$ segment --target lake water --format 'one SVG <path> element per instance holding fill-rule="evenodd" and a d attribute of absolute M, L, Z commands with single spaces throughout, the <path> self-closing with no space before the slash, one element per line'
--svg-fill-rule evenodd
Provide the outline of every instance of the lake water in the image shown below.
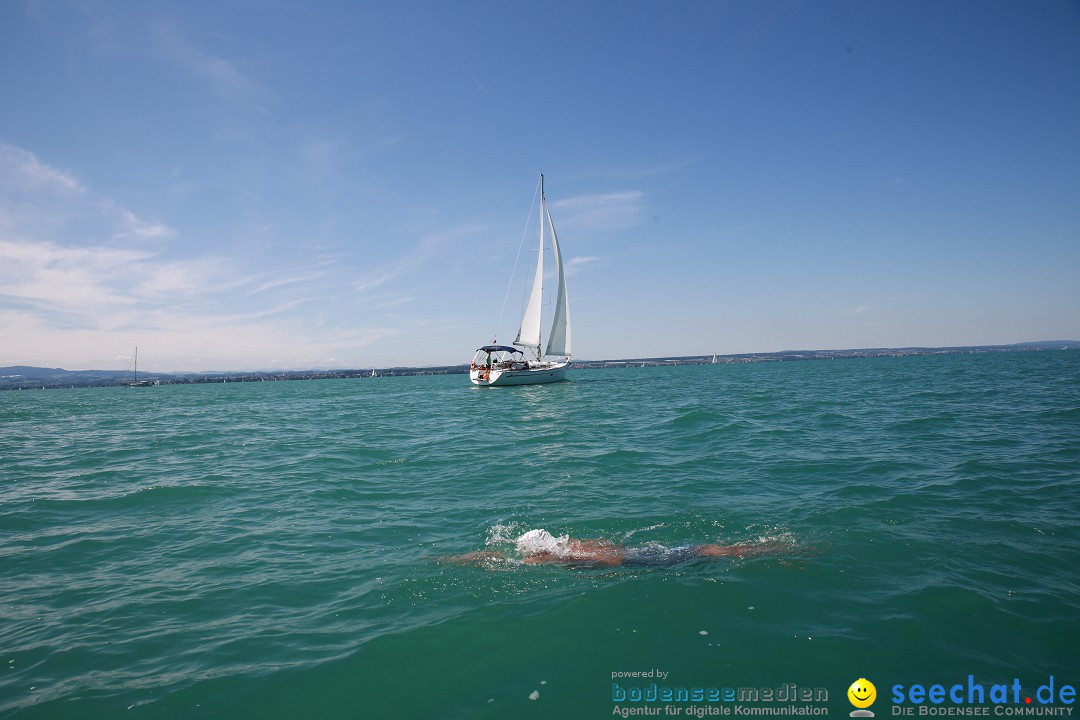
<path fill-rule="evenodd" d="M 478 390 L 458 376 L 0 392 L 0 716 L 26 718 L 264 718 L 277 717 L 444 718 L 610 717 L 622 707 L 686 716 L 731 710 L 738 702 L 617 701 L 618 690 L 662 688 L 825 688 L 829 699 L 805 704 L 842 718 L 853 708 L 845 692 L 854 680 L 866 677 L 877 686 L 876 716 L 890 716 L 893 685 L 1020 682 L 1027 698 L 1054 675 L 1056 687 L 1080 682 L 1080 351 L 1056 351 L 577 371 L 568 383 Z M 665 568 L 575 568 L 501 563 L 485 567 L 444 564 L 438 557 L 485 549 L 514 554 L 512 538 L 534 527 L 632 545 L 777 541 L 791 549 L 759 558 L 699 560 Z M 612 678 L 614 673 L 658 671 L 665 677 Z M 780 706 L 760 699 L 743 707 Z"/>

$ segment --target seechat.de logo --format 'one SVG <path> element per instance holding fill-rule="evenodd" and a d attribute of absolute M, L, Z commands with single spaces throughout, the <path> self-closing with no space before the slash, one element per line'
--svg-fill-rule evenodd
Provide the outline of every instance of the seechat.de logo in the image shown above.
<path fill-rule="evenodd" d="M 850 713 L 850 717 L 874 717 L 874 713 L 866 709 L 873 704 L 876 698 L 876 688 L 871 682 L 864 678 L 858 678 L 849 688 L 847 693 L 849 701 L 857 709 Z"/>

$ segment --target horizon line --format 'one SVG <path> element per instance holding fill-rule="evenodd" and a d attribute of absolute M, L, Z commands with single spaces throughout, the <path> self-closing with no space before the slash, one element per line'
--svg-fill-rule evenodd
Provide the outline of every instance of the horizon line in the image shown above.
<path fill-rule="evenodd" d="M 951 350 L 1009 348 L 1029 348 L 1044 347 L 1051 350 L 1055 345 L 1070 346 L 1061 349 L 1080 349 L 1080 340 L 1042 340 L 1013 343 L 1002 343 L 934 346 L 926 345 L 856 347 L 850 348 L 790 349 L 772 351 L 765 351 L 657 356 L 642 356 L 615 358 L 581 359 L 572 362 L 581 363 L 599 363 L 665 361 L 718 357 L 723 358 L 790 355 L 804 353 L 844 353 Z M 275 368 L 249 368 L 234 370 L 207 369 L 199 370 L 143 370 L 145 374 L 168 375 L 189 375 L 262 373 L 349 372 L 365 370 L 423 370 L 465 367 L 468 362 L 437 365 L 382 365 L 306 367 L 293 369 Z M 0 370 L 23 368 L 39 370 L 55 370 L 73 373 L 125 373 L 129 369 L 112 369 L 94 368 L 73 370 L 66 368 L 20 364 L 0 367 Z"/>

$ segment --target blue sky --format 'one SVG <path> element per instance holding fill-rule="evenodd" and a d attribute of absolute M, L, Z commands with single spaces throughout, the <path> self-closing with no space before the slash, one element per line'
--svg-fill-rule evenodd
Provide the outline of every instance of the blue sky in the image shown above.
<path fill-rule="evenodd" d="M 58 2 L 0 2 L 0 363 L 121 370 L 137 344 L 145 370 L 224 370 L 466 363 L 479 343 L 513 340 L 524 288 L 507 288 L 540 170 L 568 264 L 575 356 L 582 359 L 882 346 L 977 344 L 1080 338 L 1080 8 L 1077 2 L 437 2 Z"/>

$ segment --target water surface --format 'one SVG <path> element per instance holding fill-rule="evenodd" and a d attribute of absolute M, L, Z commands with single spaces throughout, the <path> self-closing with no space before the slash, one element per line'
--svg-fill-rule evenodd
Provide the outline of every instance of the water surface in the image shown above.
<path fill-rule="evenodd" d="M 893 683 L 959 682 L 971 674 L 987 682 L 1080 681 L 1076 634 L 1080 610 L 1080 355 L 1076 352 L 1030 352 L 728 365 L 571 371 L 571 383 L 479 390 L 459 376 L 0 392 L 0 717 L 418 717 L 611 717 L 611 672 L 662 668 L 675 686 L 826 686 L 831 716 L 850 711 L 844 692 L 856 677 L 876 678 L 880 698 Z M 514 535 L 539 528 L 637 545 L 784 539 L 795 546 L 781 557 L 693 562 L 672 568 L 603 570 L 537 566 L 460 567 L 434 558 L 481 549 L 511 552 Z"/>

